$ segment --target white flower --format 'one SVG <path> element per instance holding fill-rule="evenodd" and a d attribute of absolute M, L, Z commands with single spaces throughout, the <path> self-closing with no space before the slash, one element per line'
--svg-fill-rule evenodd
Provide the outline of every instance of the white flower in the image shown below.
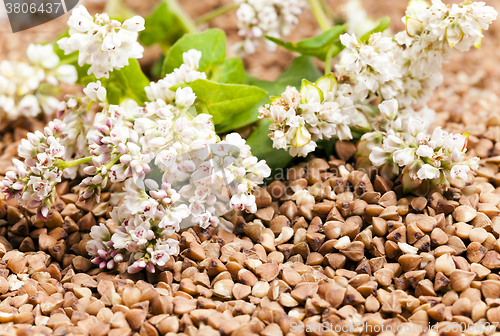
<path fill-rule="evenodd" d="M 202 56 L 202 52 L 195 49 L 190 49 L 190 50 L 184 53 L 183 54 L 183 62 L 190 68 L 194 70 L 197 70 L 199 66 L 199 62 Z"/>
<path fill-rule="evenodd" d="M 138 36 L 138 32 L 144 29 L 144 19 L 136 15 L 122 24 L 116 20 L 112 20 L 105 14 L 97 14 L 95 18 L 89 15 L 85 7 L 81 5 L 73 10 L 68 22 L 70 37 L 63 38 L 57 42 L 60 48 L 68 54 L 78 50 L 79 56 L 79 65 L 90 64 L 88 74 L 94 74 L 98 79 L 102 77 L 109 78 L 109 72 L 115 69 L 120 69 L 128 65 L 128 58 L 141 58 L 143 53 L 144 49 L 137 41 Z"/>
<path fill-rule="evenodd" d="M 376 147 L 374 148 L 373 148 L 369 156 L 370 161 L 371 161 L 374 166 L 379 167 L 385 164 L 389 158 L 390 154 L 386 152 L 381 148 L 380 147 Z"/>
<path fill-rule="evenodd" d="M 83 91 L 91 100 L 96 101 L 102 101 L 102 102 L 106 101 L 106 89 L 102 86 L 100 81 L 96 81 L 98 82 L 90 82 L 83 90 Z"/>
<path fill-rule="evenodd" d="M 404 148 L 406 149 L 401 149 L 394 152 L 393 154 L 393 158 L 394 162 L 398 164 L 400 166 L 405 166 L 411 164 L 415 159 L 415 149 L 411 148 Z"/>
<path fill-rule="evenodd" d="M 40 45 L 30 44 L 27 49 L 26 52 L 27 57 L 33 65 L 39 65 L 47 69 L 54 69 L 59 63 L 59 57 L 54 53 L 52 44 Z"/>
<path fill-rule="evenodd" d="M 467 180 L 468 176 L 467 173 L 471 170 L 469 166 L 457 164 L 452 167 L 450 171 L 451 177 L 455 179 Z"/>
<path fill-rule="evenodd" d="M 237 49 L 241 49 L 247 53 L 253 53 L 259 39 L 266 35 L 276 37 L 287 36 L 293 28 L 298 22 L 297 16 L 301 14 L 307 3 L 302 0 L 271 0 L 267 1 L 253 0 L 238 0 L 239 7 L 236 12 L 238 22 L 237 23 L 239 30 L 237 34 L 244 37 L 244 41 L 236 45 Z M 277 48 L 275 44 L 267 40 L 263 40 L 268 50 L 274 51 Z"/>
<path fill-rule="evenodd" d="M 193 105 L 196 98 L 196 96 L 193 92 L 193 90 L 189 87 L 185 87 L 187 88 L 178 88 L 176 91 L 175 95 L 175 99 L 176 105 L 180 108 L 185 108 L 189 107 Z"/>
<path fill-rule="evenodd" d="M 71 65 L 59 65 L 59 58 L 53 50 L 52 44 L 40 45 L 30 44 L 27 49 L 26 54 L 30 63 L 2 61 L 0 64 L 0 120 L 5 113 L 8 118 L 12 120 L 22 115 L 26 116 L 35 117 L 42 111 L 48 115 L 52 115 L 56 110 L 59 103 L 58 99 L 54 95 L 60 86 L 60 82 L 67 84 L 74 84 L 77 79 L 77 73 L 75 67 Z"/>
<path fill-rule="evenodd" d="M 439 169 L 435 167 L 428 164 L 424 164 L 418 171 L 417 174 L 418 178 L 423 180 L 424 179 L 433 179 L 439 177 L 440 173 L 439 174 Z"/>
<path fill-rule="evenodd" d="M 385 101 L 378 105 L 380 111 L 384 116 L 390 120 L 394 120 L 396 117 L 398 113 L 398 103 L 395 99 L 391 99 Z"/>
<path fill-rule="evenodd" d="M 417 155 L 421 157 L 431 157 L 434 153 L 434 149 L 430 147 L 427 145 L 420 145 L 416 152 Z"/>
<path fill-rule="evenodd" d="M 415 136 L 423 131 L 425 127 L 425 123 L 420 118 L 410 117 L 408 121 L 408 131 L 411 135 Z"/>

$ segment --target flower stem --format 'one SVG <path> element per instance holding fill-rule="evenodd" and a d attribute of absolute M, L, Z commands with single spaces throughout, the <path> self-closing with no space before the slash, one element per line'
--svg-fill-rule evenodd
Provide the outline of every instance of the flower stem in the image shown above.
<path fill-rule="evenodd" d="M 167 5 L 168 9 L 173 13 L 177 15 L 177 16 L 184 28 L 188 33 L 194 33 L 198 32 L 197 28 L 195 23 L 191 18 L 185 11 L 178 2 L 177 0 L 164 0 Z"/>
<path fill-rule="evenodd" d="M 219 7 L 212 11 L 207 13 L 196 19 L 196 24 L 199 25 L 203 23 L 207 22 L 215 18 L 216 17 L 226 13 L 234 9 L 238 8 L 238 4 L 230 4 L 223 6 Z"/>
<path fill-rule="evenodd" d="M 325 61 L 325 65 L 324 74 L 326 75 L 330 73 L 331 71 L 331 63 L 333 51 L 334 51 L 336 47 L 335 45 L 331 45 L 333 46 L 328 50 Z"/>
<path fill-rule="evenodd" d="M 56 161 L 55 166 L 61 170 L 63 170 L 67 168 L 76 166 L 82 164 L 87 163 L 92 161 L 93 156 L 88 156 L 90 157 L 86 157 L 69 161 L 60 160 L 60 159 Z"/>
<path fill-rule="evenodd" d="M 320 3 L 322 8 L 325 13 L 330 19 L 334 24 L 343 24 L 344 22 L 345 21 L 341 18 L 335 15 L 335 14 L 332 9 L 325 0 L 320 0 Z"/>
<path fill-rule="evenodd" d="M 331 28 L 331 25 L 328 18 L 325 13 L 319 1 L 320 0 L 308 0 L 309 3 L 312 11 L 318 24 L 322 31 L 325 31 Z"/>

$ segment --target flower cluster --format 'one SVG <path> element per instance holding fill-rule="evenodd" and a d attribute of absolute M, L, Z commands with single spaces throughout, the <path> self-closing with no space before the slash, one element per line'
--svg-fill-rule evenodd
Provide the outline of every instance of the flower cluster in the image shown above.
<path fill-rule="evenodd" d="M 410 117 L 407 125 L 398 129 L 402 121 L 393 119 L 397 114 L 397 103 L 394 99 L 378 105 L 381 111 L 395 121 L 387 132 L 379 131 L 364 134 L 358 146 L 358 156 L 368 156 L 372 164 L 377 167 L 381 167 L 381 173 L 391 179 L 403 173 L 402 183 L 404 188 L 411 189 L 425 180 L 431 180 L 432 183 L 445 187 L 449 186 L 449 181 L 454 179 L 467 180 L 469 172 L 477 170 L 479 161 L 477 157 L 466 159 L 465 155 L 468 141 L 468 134 L 451 134 L 437 127 L 430 136 L 424 132 L 424 123 L 421 119 Z"/>
<path fill-rule="evenodd" d="M 157 82 L 151 82 L 149 87 L 145 88 L 148 99 L 152 101 L 161 100 L 165 102 L 171 102 L 175 100 L 176 93 L 170 90 L 170 88 L 176 85 L 193 82 L 198 79 L 207 79 L 206 73 L 198 71 L 198 65 L 202 56 L 201 52 L 195 49 L 191 49 L 183 54 L 183 63 L 179 68 L 175 69 L 172 73 L 168 74 L 162 79 Z"/>
<path fill-rule="evenodd" d="M 376 93 L 387 88 L 381 84 L 399 79 L 401 76 L 402 58 L 400 54 L 402 51 L 399 45 L 389 37 L 383 37 L 381 33 L 374 33 L 370 37 L 367 43 L 362 43 L 357 39 L 355 35 L 343 34 L 340 38 L 342 44 L 346 46 L 339 63 L 336 67 L 340 72 L 348 75 L 353 84 L 353 90 L 357 100 L 364 101 L 369 98 L 369 93 Z"/>
<path fill-rule="evenodd" d="M 363 104 L 369 103 L 376 95 L 388 100 L 396 97 L 402 113 L 408 116 L 416 116 L 414 107 L 428 111 L 426 104 L 435 88 L 442 83 L 442 76 L 439 72 L 444 62 L 450 58 L 452 49 L 467 51 L 472 45 L 479 46 L 482 35 L 481 31 L 486 29 L 496 17 L 496 11 L 482 2 L 467 2 L 450 6 L 444 4 L 439 0 L 433 0 L 431 7 L 423 0 L 410 1 L 403 21 L 406 25 L 406 30 L 396 34 L 395 41 L 378 33 L 372 34 L 368 42 L 364 43 L 358 40 L 354 34 L 341 36 L 341 42 L 346 47 L 336 68 L 341 73 L 347 75 L 352 86 L 353 100 Z"/>
<path fill-rule="evenodd" d="M 60 48 L 67 54 L 78 51 L 78 63 L 81 67 L 85 64 L 89 64 L 88 74 L 94 74 L 96 78 L 109 77 L 109 72 L 115 69 L 119 69 L 129 64 L 129 58 L 137 59 L 142 57 L 144 49 L 137 41 L 139 31 L 144 30 L 144 24 L 145 20 L 140 16 L 136 16 L 123 22 L 123 24 L 118 21 L 110 19 L 107 14 L 97 14 L 95 18 L 90 15 L 84 6 L 78 6 L 72 10 L 72 13 L 68 21 L 70 37 L 64 37 L 57 42 Z"/>
<path fill-rule="evenodd" d="M 125 184 L 126 195 L 123 204 L 114 208 L 111 214 L 112 220 L 120 225 L 111 230 L 105 225 L 94 226 L 91 230 L 92 239 L 87 245 L 87 251 L 93 257 L 92 262 L 103 268 L 113 269 L 115 264 L 125 260 L 129 261 L 128 273 L 135 273 L 145 268 L 150 272 L 155 272 L 155 266 L 164 266 L 171 256 L 177 253 L 178 241 L 175 237 L 175 232 L 178 228 L 180 221 L 189 214 L 186 205 L 174 206 L 180 195 L 166 183 L 162 183 L 161 189 L 154 180 L 146 180 L 147 184 L 154 188 L 149 191 L 149 196 L 145 190 L 138 188 L 130 178 Z"/>
<path fill-rule="evenodd" d="M 156 266 L 162 266 L 177 249 L 175 234 L 180 228 L 196 224 L 203 228 L 219 225 L 219 217 L 231 210 L 256 211 L 255 198 L 250 192 L 270 174 L 269 166 L 250 154 L 250 148 L 238 134 L 228 134 L 225 140 L 219 141 L 209 114 L 197 114 L 193 106 L 196 97 L 191 88 L 178 88 L 174 91 L 170 91 L 171 86 L 207 77 L 197 71 L 201 53 L 196 50 L 190 50 L 182 55 L 185 63 L 157 83 L 152 83 L 145 89 L 150 100 L 143 107 L 130 100 L 124 101 L 120 106 L 103 103 L 104 109 L 94 118 L 94 129 L 87 133 L 93 163 L 83 170 L 90 175 L 81 182 L 81 199 L 98 201 L 100 191 L 107 183 L 125 181 L 126 198 L 123 204 L 115 208 L 112 218 L 119 227 L 104 235 L 105 227 L 96 230 L 88 249 L 95 263 L 102 267 L 113 267 L 117 257 L 129 261 L 129 272 L 135 272 L 145 269 L 153 273 Z M 91 83 L 85 90 L 90 99 L 100 99 L 106 96 L 104 89 L 97 83 Z"/>
<path fill-rule="evenodd" d="M 12 120 L 21 116 L 36 117 L 43 111 L 46 115 L 52 115 L 58 107 L 59 101 L 55 96 L 61 83 L 70 84 L 74 84 L 77 79 L 77 73 L 75 67 L 71 65 L 60 65 L 60 59 L 54 52 L 52 44 L 40 45 L 30 44 L 27 49 L 26 54 L 29 63 L 9 61 L 2 61 L 0 64 L 0 121 L 3 113 Z"/>
<path fill-rule="evenodd" d="M 275 99 L 272 104 L 259 108 L 259 118 L 271 118 L 273 122 L 270 127 L 271 132 L 269 136 L 273 141 L 273 147 L 288 150 L 292 156 L 305 156 L 316 149 L 316 141 L 322 139 L 329 139 L 335 136 L 342 140 L 353 138 L 349 127 L 359 114 L 351 99 L 343 93 L 343 87 L 339 87 L 334 75 L 330 74 L 321 78 L 313 84 L 303 79 L 300 93 L 293 87 L 288 87 L 281 98 Z"/>
<path fill-rule="evenodd" d="M 482 30 L 487 30 L 490 24 L 496 19 L 497 13 L 493 7 L 486 6 L 484 2 L 476 2 L 466 1 L 461 4 L 445 5 L 439 0 L 433 0 L 430 7 L 425 0 L 411 1 L 406 11 L 406 16 L 402 19 L 406 26 L 406 30 L 396 34 L 396 40 L 404 48 L 403 57 L 406 65 L 402 68 L 402 82 L 393 85 L 399 92 L 393 96 L 384 96 L 387 100 L 395 96 L 404 107 L 416 104 L 423 105 L 427 102 L 435 88 L 441 83 L 442 77 L 439 73 L 443 63 L 451 57 L 451 50 L 468 51 L 472 45 L 479 48 L 482 36 Z"/>
<path fill-rule="evenodd" d="M 303 0 L 271 0 L 267 1 L 255 0 L 235 0 L 239 7 L 236 13 L 238 21 L 239 35 L 244 37 L 244 41 L 236 45 L 237 49 L 242 49 L 247 53 L 254 53 L 259 40 L 263 41 L 268 49 L 272 51 L 276 50 L 276 45 L 268 40 L 262 38 L 267 35 L 278 38 L 281 36 L 287 36 L 298 22 L 298 17 L 302 12 L 307 2 Z"/>
<path fill-rule="evenodd" d="M 65 155 L 65 149 L 60 142 L 60 136 L 64 129 L 64 124 L 57 124 L 51 121 L 48 126 L 44 128 L 44 133 L 37 131 L 34 133 L 28 133 L 28 139 L 22 139 L 18 149 L 19 156 L 24 158 L 24 162 L 14 158 L 13 163 L 18 172 L 8 171 L 6 174 L 5 179 L 1 182 L 3 191 L 7 196 L 7 198 L 13 198 L 20 201 L 20 204 L 27 208 L 37 209 L 37 218 L 46 218 L 50 208 L 55 199 L 55 185 L 61 181 L 62 172 L 60 159 Z"/>

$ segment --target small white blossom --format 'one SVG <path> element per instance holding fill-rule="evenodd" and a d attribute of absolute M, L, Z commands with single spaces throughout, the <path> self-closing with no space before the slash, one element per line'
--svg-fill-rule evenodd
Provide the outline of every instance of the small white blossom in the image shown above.
<path fill-rule="evenodd" d="M 247 53 L 254 53 L 259 40 L 263 41 L 268 49 L 272 51 L 276 50 L 276 45 L 268 40 L 263 39 L 265 35 L 276 37 L 287 36 L 298 22 L 298 17 L 308 3 L 303 0 L 271 0 L 267 1 L 255 0 L 235 0 L 239 7 L 236 12 L 237 22 L 239 30 L 238 33 L 245 40 L 234 47 Z"/>
<path fill-rule="evenodd" d="M 127 65 L 130 58 L 138 59 L 142 57 L 144 49 L 137 41 L 139 31 L 144 30 L 144 20 L 141 16 L 136 16 L 121 23 L 115 20 L 110 19 L 107 14 L 97 14 L 95 18 L 90 15 L 85 7 L 81 5 L 72 10 L 72 13 L 68 21 L 69 31 L 70 37 L 64 37 L 57 42 L 60 48 L 67 54 L 78 51 L 78 61 L 79 65 L 90 64 L 88 74 L 94 74 L 96 78 L 109 77 L 109 72 L 115 69 L 120 69 Z"/>
<path fill-rule="evenodd" d="M 60 59 L 55 53 L 51 44 L 43 45 L 30 44 L 25 52 L 30 63 L 5 61 L 0 62 L 0 123 L 4 115 L 11 120 L 15 119 L 21 116 L 36 117 L 43 111 L 46 115 L 52 115 L 57 109 L 60 101 L 53 95 L 61 83 L 68 84 L 74 84 L 77 79 L 77 73 L 75 67 L 71 65 L 60 65 Z"/>
<path fill-rule="evenodd" d="M 98 82 L 92 82 L 87 85 L 83 90 L 84 93 L 93 101 L 106 101 L 106 91 L 105 87 L 102 86 L 100 81 L 96 81 Z"/>

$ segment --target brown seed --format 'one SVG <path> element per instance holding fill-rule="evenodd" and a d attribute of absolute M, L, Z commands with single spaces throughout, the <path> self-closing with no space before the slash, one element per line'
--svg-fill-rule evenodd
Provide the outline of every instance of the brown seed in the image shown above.
<path fill-rule="evenodd" d="M 444 231 L 439 228 L 435 228 L 431 233 L 430 237 L 433 244 L 436 245 L 442 245 L 447 243 L 448 241 L 448 236 Z"/>
<path fill-rule="evenodd" d="M 51 236 L 48 235 L 44 233 L 40 235 L 38 241 L 39 246 L 42 251 L 48 251 L 49 247 L 54 245 L 57 243 L 56 239 Z"/>
<path fill-rule="evenodd" d="M 9 281 L 8 283 L 7 279 L 2 276 L 0 276 L 0 294 L 4 294 L 8 291 L 10 286 L 9 285 Z"/>
<path fill-rule="evenodd" d="M 455 264 L 450 254 L 447 253 L 442 255 L 438 258 L 436 260 L 435 264 L 435 268 L 436 272 L 441 272 L 449 277 L 455 269 L 456 269 Z"/>
<path fill-rule="evenodd" d="M 267 207 L 271 204 L 272 200 L 272 198 L 269 192 L 264 188 L 258 188 L 258 189 L 254 191 L 255 201 L 258 209 Z"/>
<path fill-rule="evenodd" d="M 233 296 L 234 296 L 236 300 L 241 300 L 247 298 L 251 293 L 252 288 L 249 286 L 238 283 L 236 283 L 233 288 L 232 290 Z"/>
<path fill-rule="evenodd" d="M 412 198 L 411 204 L 412 208 L 417 211 L 422 211 L 427 205 L 427 199 L 424 197 L 417 197 L 413 199 Z"/>
<path fill-rule="evenodd" d="M 333 269 L 338 269 L 343 268 L 345 264 L 347 259 L 345 255 L 338 253 L 331 253 L 326 256 L 328 262 Z"/>
<path fill-rule="evenodd" d="M 465 205 L 461 205 L 456 208 L 453 213 L 453 217 L 459 222 L 468 222 L 472 220 L 476 217 L 477 213 L 477 211 L 473 208 L 469 206 Z"/>
<path fill-rule="evenodd" d="M 494 251 L 488 251 L 484 257 L 481 262 L 483 266 L 488 267 L 486 268 L 493 269 L 500 268 L 500 255 L 498 252 Z"/>
<path fill-rule="evenodd" d="M 47 216 L 46 225 L 50 230 L 50 228 L 61 227 L 63 224 L 63 218 L 61 214 L 56 210 L 50 210 Z"/>
<path fill-rule="evenodd" d="M 241 269 L 238 273 L 238 281 L 242 284 L 247 285 L 253 287 L 258 281 L 257 277 L 251 272 L 249 270 L 245 269 Z"/>
<path fill-rule="evenodd" d="M 416 221 L 418 228 L 427 233 L 432 231 L 436 226 L 437 224 L 437 220 L 433 217 L 427 216 L 423 216 Z"/>
<path fill-rule="evenodd" d="M 26 266 L 27 262 L 27 258 L 22 254 L 19 255 L 12 258 L 8 261 L 7 266 L 14 274 L 19 274 L 23 271 Z"/>
<path fill-rule="evenodd" d="M 387 225 L 387 221 L 382 218 L 378 217 L 374 217 L 372 221 L 373 228 L 374 234 L 376 234 L 378 236 L 385 236 L 387 233 L 388 229 Z"/>
<path fill-rule="evenodd" d="M 467 298 L 459 298 L 452 306 L 452 314 L 454 315 L 458 315 L 469 316 L 471 312 L 472 308 L 471 301 Z"/>
<path fill-rule="evenodd" d="M 434 306 L 427 310 L 427 314 L 434 320 L 440 322 L 438 321 L 443 321 L 445 317 L 445 308 L 446 308 L 444 304 L 438 304 Z"/>
<path fill-rule="evenodd" d="M 394 272 L 391 270 L 387 268 L 382 268 L 374 273 L 375 280 L 382 286 L 387 287 L 392 283 L 392 279 L 394 276 Z"/>
<path fill-rule="evenodd" d="M 287 217 L 282 215 L 277 215 L 270 223 L 270 229 L 272 230 L 275 235 L 279 235 L 284 227 L 290 227 L 290 221 Z"/>
<path fill-rule="evenodd" d="M 417 270 L 413 271 L 407 272 L 404 274 L 404 277 L 409 283 L 411 285 L 415 288 L 418 284 L 419 282 L 425 278 L 427 272 L 424 270 Z"/>
<path fill-rule="evenodd" d="M 406 241 L 406 228 L 405 226 L 401 226 L 396 229 L 392 231 L 388 234 L 386 238 L 393 241 L 397 243 L 405 243 Z"/>
<path fill-rule="evenodd" d="M 139 329 L 144 322 L 147 315 L 147 311 L 140 309 L 130 309 L 125 315 L 125 317 L 128 323 L 133 330 L 139 330 Z"/>
<path fill-rule="evenodd" d="M 481 282 L 481 291 L 484 297 L 487 298 L 498 299 L 500 296 L 500 281 L 496 280 L 485 280 Z"/>
<path fill-rule="evenodd" d="M 447 277 L 441 272 L 437 272 L 434 278 L 434 290 L 437 291 L 438 291 L 444 288 L 450 284 L 450 279 Z"/>
<path fill-rule="evenodd" d="M 312 297 L 317 291 L 319 286 L 315 283 L 307 282 L 302 282 L 297 285 L 290 293 L 292 297 L 301 303 L 304 303 L 307 299 Z"/>
<path fill-rule="evenodd" d="M 381 192 L 387 192 L 391 190 L 392 190 L 393 184 L 394 183 L 390 180 L 380 175 L 376 175 L 375 178 L 374 183 L 374 187 L 376 191 Z"/>
<path fill-rule="evenodd" d="M 471 230 L 469 234 L 469 240 L 472 242 L 477 242 L 480 244 L 481 244 L 485 241 L 488 236 L 488 232 L 483 228 L 480 228 L 476 227 L 472 229 Z"/>
<path fill-rule="evenodd" d="M 465 290 L 470 287 L 470 285 L 475 278 L 476 276 L 477 275 L 473 272 L 469 272 L 461 270 L 456 270 L 452 272 L 450 276 L 451 286 L 455 291 L 460 292 L 464 291 Z"/>
<path fill-rule="evenodd" d="M 496 308 L 491 308 L 487 310 L 486 314 L 487 318 L 490 323 L 500 323 L 500 307 L 494 307 Z"/>
<path fill-rule="evenodd" d="M 486 215 L 490 218 L 492 218 L 500 214 L 500 211 L 495 205 L 487 203 L 480 203 L 478 206 L 478 211 L 485 214 Z"/>
<path fill-rule="evenodd" d="M 268 263 L 266 263 L 259 266 L 255 269 L 255 273 L 259 276 L 261 280 L 269 282 L 273 280 L 278 274 L 279 272 L 279 268 L 277 264 L 272 262 Z"/>
<path fill-rule="evenodd" d="M 82 272 L 86 272 L 91 268 L 92 264 L 90 260 L 84 257 L 80 256 L 77 256 L 73 259 L 72 264 L 76 271 Z"/>
<path fill-rule="evenodd" d="M 421 262 L 423 257 L 419 255 L 411 254 L 404 254 L 398 258 L 398 261 L 401 266 L 405 272 L 412 271 L 419 267 L 420 263 Z"/>
<path fill-rule="evenodd" d="M 286 187 L 284 183 L 280 181 L 274 181 L 269 185 L 268 190 L 268 191 L 272 198 L 275 200 L 282 198 L 284 196 L 286 189 Z"/>
<path fill-rule="evenodd" d="M 354 241 L 349 244 L 345 247 L 340 249 L 340 252 L 343 254 L 348 258 L 354 261 L 360 261 L 364 256 L 364 245 L 363 243 L 358 241 Z"/>
<path fill-rule="evenodd" d="M 473 272 L 476 274 L 477 278 L 481 279 L 485 277 L 492 272 L 487 268 L 481 265 L 476 263 L 472 263 L 470 268 L 471 270 L 471 272 Z"/>
<path fill-rule="evenodd" d="M 232 280 L 228 279 L 222 279 L 224 280 L 220 280 L 215 283 L 213 289 L 213 293 L 219 297 L 226 299 L 230 299 L 232 298 L 232 294 L 234 283 Z"/>
<path fill-rule="evenodd" d="M 390 206 L 396 206 L 397 204 L 397 198 L 395 192 L 391 190 L 382 195 L 379 200 L 378 203 L 382 206 L 386 208 Z"/>
<path fill-rule="evenodd" d="M 22 218 L 22 219 L 12 226 L 10 230 L 13 233 L 18 235 L 27 236 L 29 233 L 29 224 L 27 218 Z"/>
<path fill-rule="evenodd" d="M 286 267 L 287 268 L 283 268 L 281 276 L 282 280 L 292 287 L 294 287 L 303 280 L 300 274 L 292 268 Z"/>
<path fill-rule="evenodd" d="M 335 154 L 336 152 L 338 158 L 342 160 L 347 161 L 354 155 L 356 150 L 356 146 L 352 143 L 348 141 L 339 141 L 335 142 Z"/>
<path fill-rule="evenodd" d="M 275 212 L 274 207 L 270 206 L 269 207 L 263 208 L 258 209 L 256 213 L 255 212 L 256 217 L 267 223 L 271 221 L 273 217 Z"/>
<path fill-rule="evenodd" d="M 368 296 L 365 302 L 365 307 L 367 312 L 373 312 L 371 313 L 377 312 L 380 308 L 380 304 L 378 300 L 372 295 Z"/>

